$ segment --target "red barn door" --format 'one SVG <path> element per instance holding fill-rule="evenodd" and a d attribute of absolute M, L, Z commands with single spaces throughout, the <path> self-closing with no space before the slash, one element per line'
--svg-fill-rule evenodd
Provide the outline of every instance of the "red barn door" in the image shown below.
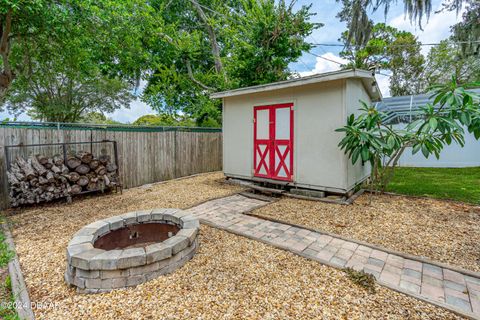
<path fill-rule="evenodd" d="M 293 103 L 282 104 L 254 107 L 254 176 L 259 177 L 277 180 L 292 181 L 293 175 Z"/>

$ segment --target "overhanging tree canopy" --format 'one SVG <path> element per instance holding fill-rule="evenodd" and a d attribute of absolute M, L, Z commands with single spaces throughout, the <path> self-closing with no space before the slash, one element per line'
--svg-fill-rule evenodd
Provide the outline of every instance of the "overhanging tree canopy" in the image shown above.
<path fill-rule="evenodd" d="M 132 98 L 131 91 L 142 70 L 149 64 L 149 58 L 142 43 L 144 37 L 155 33 L 159 24 L 153 14 L 154 10 L 145 2 L 138 0 L 114 1 L 109 0 L 89 1 L 48 1 L 44 0 L 32 1 L 23 0 L 3 3 L 4 19 L 3 30 L 10 33 L 7 49 L 8 53 L 3 56 L 4 78 L 11 80 L 0 83 L 0 94 L 8 97 L 7 107 L 14 113 L 27 112 L 35 119 L 51 121 L 72 122 L 78 121 L 82 115 L 92 111 L 111 112 L 120 107 L 127 106 Z M 11 27 L 8 32 L 5 26 L 11 13 Z"/>
<path fill-rule="evenodd" d="M 220 103 L 209 99 L 209 94 L 215 91 L 287 79 L 290 74 L 288 67 L 289 63 L 296 60 L 305 51 L 310 50 L 310 45 L 304 40 L 312 31 L 320 25 L 309 22 L 311 15 L 309 6 L 304 6 L 298 11 L 293 10 L 294 0 L 287 5 L 285 1 L 259 0 L 222 1 L 218 0 L 184 0 L 164 2 L 154 0 L 154 7 L 159 11 L 165 22 L 165 29 L 152 45 L 151 50 L 154 56 L 151 74 L 148 78 L 148 84 L 144 94 L 144 100 L 156 110 L 171 114 L 186 114 L 196 119 L 198 125 L 218 126 L 221 118 Z"/>
<path fill-rule="evenodd" d="M 365 44 L 370 38 L 371 31 L 373 26 L 368 18 L 368 13 L 383 9 L 385 15 L 389 12 L 391 5 L 397 3 L 397 0 L 337 0 L 337 2 L 342 2 L 344 6 L 343 10 L 340 14 L 340 18 L 347 22 L 349 32 L 347 38 L 348 42 L 354 39 L 356 43 Z M 432 11 L 432 0 L 403 0 L 405 14 L 409 16 L 411 22 L 417 24 L 423 31 L 423 23 L 428 20 Z M 443 10 L 454 10 L 458 13 L 464 4 L 469 5 L 468 12 L 474 11 L 478 6 L 478 0 L 443 0 Z M 471 19 L 472 32 L 467 37 L 468 42 L 466 46 L 474 46 L 478 49 L 479 46 L 474 41 L 480 41 L 480 25 L 476 19 Z M 476 13 L 471 13 L 472 17 L 478 16 L 478 9 Z"/>

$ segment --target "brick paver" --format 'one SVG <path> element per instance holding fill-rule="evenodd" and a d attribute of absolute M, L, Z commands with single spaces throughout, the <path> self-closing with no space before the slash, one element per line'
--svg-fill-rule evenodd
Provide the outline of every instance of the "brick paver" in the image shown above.
<path fill-rule="evenodd" d="M 250 216 L 243 213 L 268 204 L 268 202 L 237 195 L 227 197 L 210 201 L 186 210 L 199 218 L 202 223 L 254 239 L 337 268 L 350 267 L 358 271 L 362 270 L 375 276 L 380 284 L 426 300 L 471 317 L 480 319 L 480 278 L 472 276 L 431 263 L 426 263 L 419 260 L 404 258 L 386 251 L 338 238 L 333 236 L 259 218 Z"/>

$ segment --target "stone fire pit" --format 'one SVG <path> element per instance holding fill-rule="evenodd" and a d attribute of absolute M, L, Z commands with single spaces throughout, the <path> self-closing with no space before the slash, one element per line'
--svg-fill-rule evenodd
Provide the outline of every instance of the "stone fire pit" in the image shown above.
<path fill-rule="evenodd" d="M 85 293 L 96 293 L 129 286 L 134 286 L 171 272 L 185 264 L 195 253 L 198 247 L 198 238 L 199 222 L 197 218 L 181 210 L 175 209 L 154 209 L 145 211 L 132 212 L 91 223 L 80 230 L 74 235 L 67 248 L 67 269 L 65 273 L 65 280 L 71 286 L 77 287 L 77 291 Z"/>

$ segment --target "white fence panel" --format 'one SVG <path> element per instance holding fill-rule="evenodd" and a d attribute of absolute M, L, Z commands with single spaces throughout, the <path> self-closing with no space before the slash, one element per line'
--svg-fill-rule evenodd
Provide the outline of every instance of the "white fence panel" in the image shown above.
<path fill-rule="evenodd" d="M 410 167 L 448 167 L 455 168 L 480 166 L 480 140 L 476 140 L 472 133 L 470 135 L 465 127 L 464 129 L 466 133 L 465 138 L 465 144 L 463 148 L 459 145 L 455 143 L 446 146 L 442 151 L 440 155 L 440 159 L 437 160 L 435 156 L 430 156 L 426 159 L 420 151 L 413 156 L 411 148 L 407 149 L 401 157 L 399 161 L 399 166 Z"/>

